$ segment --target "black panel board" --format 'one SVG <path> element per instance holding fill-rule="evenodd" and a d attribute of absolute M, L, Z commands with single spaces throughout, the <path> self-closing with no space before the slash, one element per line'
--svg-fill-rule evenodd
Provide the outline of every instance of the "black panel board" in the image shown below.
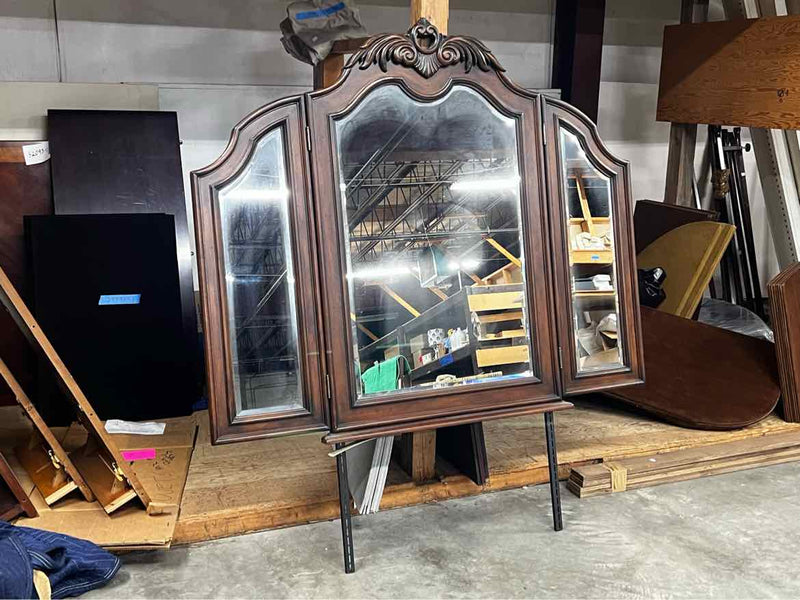
<path fill-rule="evenodd" d="M 183 334 L 174 222 L 172 215 L 90 215 L 25 217 L 25 227 L 32 274 L 33 312 L 41 327 L 100 417 L 104 419 L 148 420 L 189 414 L 198 394 L 193 365 L 194 356 Z M 72 417 L 71 408 L 55 385 L 49 362 L 42 358 L 36 403 L 49 425 L 67 423 Z"/>
<path fill-rule="evenodd" d="M 187 219 L 177 117 L 176 112 L 150 111 L 49 110 L 48 115 L 48 134 L 50 145 L 54 211 L 56 215 L 99 214 L 166 213 L 175 217 L 183 326 L 186 343 L 196 356 L 195 375 L 198 382 L 202 380 L 203 363 L 200 350 L 193 288 L 192 257 Z"/>

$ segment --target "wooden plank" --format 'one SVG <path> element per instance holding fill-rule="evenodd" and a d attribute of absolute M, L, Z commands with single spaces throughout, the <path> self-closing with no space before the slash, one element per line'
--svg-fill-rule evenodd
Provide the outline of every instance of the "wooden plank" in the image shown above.
<path fill-rule="evenodd" d="M 93 501 L 93 494 L 84 479 L 72 463 L 64 449 L 52 433 L 4 361 L 0 358 L 0 375 L 12 391 L 18 403 L 23 409 L 37 431 L 36 435 L 31 437 L 28 443 L 15 449 L 18 458 L 31 476 L 48 504 L 52 504 L 74 489 L 78 489 L 87 501 Z M 53 460 L 49 453 L 55 455 Z"/>
<path fill-rule="evenodd" d="M 521 261 L 505 248 L 498 242 L 493 238 L 489 237 L 484 240 L 493 247 L 517 267 L 521 267 L 522 264 Z"/>
<path fill-rule="evenodd" d="M 150 501 L 148 493 L 141 485 L 127 461 L 123 460 L 116 446 L 106 432 L 102 423 L 78 385 L 26 306 L 2 269 L 0 269 L 0 300 L 33 347 L 41 351 L 53 367 L 67 395 L 74 403 L 79 417 L 88 430 L 95 445 L 87 448 L 79 455 L 80 461 L 91 460 L 91 473 L 97 474 L 98 478 L 94 481 L 75 459 L 78 471 L 83 475 L 92 491 L 105 507 L 113 509 L 118 507 L 114 501 L 104 504 L 102 498 L 109 499 L 113 496 L 118 500 L 124 496 L 128 500 L 138 496 L 146 507 Z M 115 477 L 111 470 L 113 466 L 117 467 L 124 480 L 114 484 Z M 101 463 L 111 475 L 111 479 L 100 472 Z M 134 492 L 133 496 L 126 493 L 128 486 Z M 94 459 L 87 454 L 91 451 L 96 451 Z"/>
<path fill-rule="evenodd" d="M 795 263 L 777 275 L 767 286 L 776 345 L 776 352 L 780 377 L 783 415 L 786 420 L 793 422 L 800 422 L 800 352 L 800 317 L 796 308 L 800 304 L 800 263 Z"/>
<path fill-rule="evenodd" d="M 657 120 L 684 123 L 734 125 L 763 128 L 800 129 L 800 42 L 800 16 L 782 16 L 669 26 L 665 28 L 657 113 Z"/>
<path fill-rule="evenodd" d="M 37 516 L 37 511 L 15 474 L 2 454 L 0 454 L 0 520 L 8 521 L 21 515 L 32 517 Z"/>
<path fill-rule="evenodd" d="M 402 434 L 398 448 L 398 461 L 401 467 L 415 482 L 425 482 L 434 479 L 436 475 L 435 465 L 436 449 L 436 441 L 437 433 L 435 429 L 411 434 Z"/>
<path fill-rule="evenodd" d="M 696 144 L 697 124 L 677 123 L 671 123 L 665 185 L 664 202 L 668 204 L 684 206 L 695 206 L 694 181 L 694 161 Z M 708 0 L 682 0 L 680 23 L 706 22 L 708 14 Z"/>
<path fill-rule="evenodd" d="M 206 413 L 196 413 L 200 426 L 174 539 L 179 544 L 235 535 L 258 530 L 337 518 L 338 512 L 335 461 L 327 456 L 327 448 L 319 443 L 318 435 L 295 436 L 211 447 Z M 565 480 L 573 468 L 586 464 L 693 448 L 699 449 L 735 440 L 750 439 L 755 443 L 785 432 L 800 432 L 800 425 L 788 423 L 773 415 L 753 426 L 733 431 L 702 431 L 673 426 L 618 407 L 605 406 L 596 399 L 580 400 L 574 410 L 559 412 L 556 425 L 559 448 L 559 476 Z M 462 474 L 440 471 L 437 480 L 420 483 L 414 482 L 393 462 L 381 506 L 382 510 L 547 482 L 548 471 L 541 415 L 484 422 L 490 476 L 485 485 L 479 486 Z"/>
<path fill-rule="evenodd" d="M 735 227 L 729 224 L 707 221 L 684 224 L 666 233 L 654 241 L 637 255 L 638 268 L 642 269 L 663 268 L 667 274 L 663 287 L 667 297 L 657 310 L 690 319 L 695 312 L 728 245 L 735 232 Z"/>
<path fill-rule="evenodd" d="M 551 86 L 561 90 L 561 98 L 580 109 L 593 121 L 597 121 L 605 13 L 605 0 L 559 0 L 556 4 L 555 31 L 554 38 Z"/>
<path fill-rule="evenodd" d="M 478 314 L 477 317 L 478 321 L 482 324 L 512 321 L 522 319 L 523 315 L 521 310 L 517 311 L 508 311 L 503 313 L 484 315 Z"/>
<path fill-rule="evenodd" d="M 421 18 L 424 18 L 436 26 L 440 33 L 447 34 L 448 30 L 449 10 L 449 0 L 411 0 L 410 22 L 412 26 Z"/>
<path fill-rule="evenodd" d="M 494 310 L 500 310 L 517 309 L 521 307 L 523 303 L 523 291 L 514 291 L 510 292 L 496 292 L 477 294 L 471 294 L 467 295 L 469 310 L 473 312 L 480 312 Z"/>
<path fill-rule="evenodd" d="M 27 144 L 40 142 L 0 142 L 0 187 L 3 197 L 0 203 L 0 268 L 4 269 L 13 284 L 21 288 L 29 278 L 28 256 L 26 252 L 23 219 L 25 215 L 53 214 L 50 168 L 49 162 L 36 165 L 25 165 L 22 146 Z M 5 311 L 0 311 L 0 353 L 25 389 L 32 389 L 36 382 L 37 361 L 21 332 L 15 327 L 11 318 Z M 0 404 L 15 404 L 14 394 L 4 383 L 0 382 Z"/>
<path fill-rule="evenodd" d="M 409 312 L 414 317 L 419 317 L 421 313 L 406 301 L 398 294 L 391 288 L 385 284 L 381 284 L 379 287 L 388 295 Z"/>
<path fill-rule="evenodd" d="M 477 363 L 479 367 L 486 367 L 498 365 L 521 363 L 529 362 L 529 353 L 527 344 L 517 346 L 507 346 L 492 348 L 481 348 L 476 350 Z"/>
<path fill-rule="evenodd" d="M 747 439 L 697 448 L 688 449 L 654 455 L 615 460 L 612 464 L 600 464 L 581 466 L 572 470 L 567 488 L 581 498 L 608 493 L 691 479 L 749 468 L 800 460 L 800 432 L 793 431 L 762 438 Z M 614 486 L 613 476 L 624 470 L 625 485 Z"/>
<path fill-rule="evenodd" d="M 612 250 L 582 250 L 570 249 L 570 264 L 595 264 L 606 265 L 613 264 L 614 256 Z"/>

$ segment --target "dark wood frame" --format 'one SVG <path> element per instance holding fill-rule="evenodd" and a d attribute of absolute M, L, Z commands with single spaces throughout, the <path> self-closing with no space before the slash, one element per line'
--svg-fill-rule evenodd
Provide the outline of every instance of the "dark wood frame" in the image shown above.
<path fill-rule="evenodd" d="M 350 58 L 339 79 L 327 88 L 276 102 L 252 113 L 234 129 L 228 148 L 214 164 L 192 174 L 213 442 L 223 442 L 330 428 L 326 443 L 341 443 L 383 435 L 393 435 L 525 414 L 546 413 L 571 407 L 561 396 L 639 383 L 644 377 L 633 244 L 629 167 L 606 149 L 590 119 L 571 106 L 525 90 L 511 82 L 486 46 L 471 38 L 441 35 L 428 21 L 421 20 L 405 35 L 375 36 Z M 440 99 L 456 86 L 469 86 L 501 114 L 516 120 L 521 193 L 527 321 L 531 330 L 531 359 L 538 377 L 433 390 L 412 390 L 357 399 L 348 292 L 333 120 L 350 113 L 370 92 L 383 85 L 397 85 L 412 98 L 423 103 Z M 234 406 L 223 265 L 216 191 L 244 169 L 259 138 L 275 127 L 284 127 L 286 157 L 292 189 L 292 231 L 297 271 L 295 275 L 306 409 L 236 417 Z M 569 281 L 569 257 L 564 226 L 558 127 L 562 123 L 584 139 L 595 166 L 611 178 L 620 319 L 625 367 L 610 372 L 577 374 Z"/>
<path fill-rule="evenodd" d="M 192 173 L 192 182 L 203 321 L 206 344 L 205 350 L 212 438 L 215 443 L 245 440 L 279 434 L 326 430 L 327 422 L 323 348 L 318 297 L 315 233 L 308 175 L 303 102 L 301 96 L 293 96 L 276 102 L 254 112 L 235 127 L 229 144 L 222 156 L 210 166 Z M 220 228 L 218 190 L 238 176 L 248 163 L 260 138 L 277 128 L 282 129 L 288 181 L 292 191 L 290 220 L 299 333 L 298 348 L 301 361 L 302 384 L 305 407 L 245 416 L 237 416 L 232 378 L 232 359 L 227 311 L 224 258 Z"/>
<path fill-rule="evenodd" d="M 322 272 L 325 292 L 325 320 L 330 342 L 330 373 L 334 400 L 331 404 L 333 430 L 339 434 L 345 431 L 360 430 L 351 439 L 373 436 L 372 430 L 401 422 L 425 423 L 425 428 L 435 428 L 446 416 L 451 425 L 485 420 L 492 411 L 560 400 L 556 343 L 551 296 L 548 289 L 551 273 L 549 256 L 544 182 L 540 168 L 542 157 L 540 110 L 541 97 L 516 87 L 497 70 L 463 72 L 464 68 L 441 69 L 429 77 L 419 75 L 402 65 L 388 64 L 385 72 L 377 68 L 356 69 L 352 63 L 335 85 L 308 95 L 308 110 L 313 148 L 312 165 L 319 228 Z M 350 113 L 373 89 L 394 83 L 416 101 L 432 102 L 443 97 L 455 86 L 466 86 L 479 93 L 495 110 L 517 121 L 518 163 L 523 183 L 521 197 L 526 262 L 527 307 L 532 341 L 532 363 L 538 370 L 538 378 L 500 383 L 476 384 L 459 388 L 432 390 L 412 390 L 399 394 L 383 394 L 360 399 L 355 396 L 356 384 L 352 368 L 353 360 L 347 284 L 345 277 L 345 251 L 340 224 L 342 220 L 332 120 Z"/>
<path fill-rule="evenodd" d="M 595 126 L 588 117 L 572 106 L 562 101 L 546 98 L 544 104 L 544 119 L 548 161 L 547 170 L 551 215 L 551 241 L 555 265 L 555 281 L 556 311 L 559 327 L 562 378 L 565 395 L 577 394 L 642 383 L 644 379 L 644 361 L 639 310 L 638 288 L 635 257 L 629 163 L 614 156 L 603 143 Z M 619 318 L 618 328 L 623 340 L 623 367 L 606 371 L 578 373 L 574 331 L 571 317 L 573 309 L 570 282 L 569 243 L 565 229 L 567 204 L 564 192 L 559 130 L 562 126 L 584 141 L 588 158 L 598 170 L 610 179 L 612 224 L 615 264 L 617 274 Z"/>

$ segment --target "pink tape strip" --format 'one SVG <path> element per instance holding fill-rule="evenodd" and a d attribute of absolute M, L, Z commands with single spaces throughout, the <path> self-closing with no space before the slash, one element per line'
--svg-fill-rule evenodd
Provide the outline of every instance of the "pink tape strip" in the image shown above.
<path fill-rule="evenodd" d="M 124 460 L 131 461 L 142 460 L 155 459 L 156 455 L 156 451 L 155 448 L 148 448 L 146 449 L 141 449 L 122 451 L 121 453 Z"/>

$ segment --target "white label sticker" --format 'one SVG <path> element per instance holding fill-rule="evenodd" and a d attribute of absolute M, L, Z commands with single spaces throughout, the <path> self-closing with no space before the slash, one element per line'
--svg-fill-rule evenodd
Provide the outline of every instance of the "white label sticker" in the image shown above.
<path fill-rule="evenodd" d="M 24 156 L 26 165 L 34 165 L 43 163 L 50 159 L 49 142 L 40 143 L 21 146 Z"/>

